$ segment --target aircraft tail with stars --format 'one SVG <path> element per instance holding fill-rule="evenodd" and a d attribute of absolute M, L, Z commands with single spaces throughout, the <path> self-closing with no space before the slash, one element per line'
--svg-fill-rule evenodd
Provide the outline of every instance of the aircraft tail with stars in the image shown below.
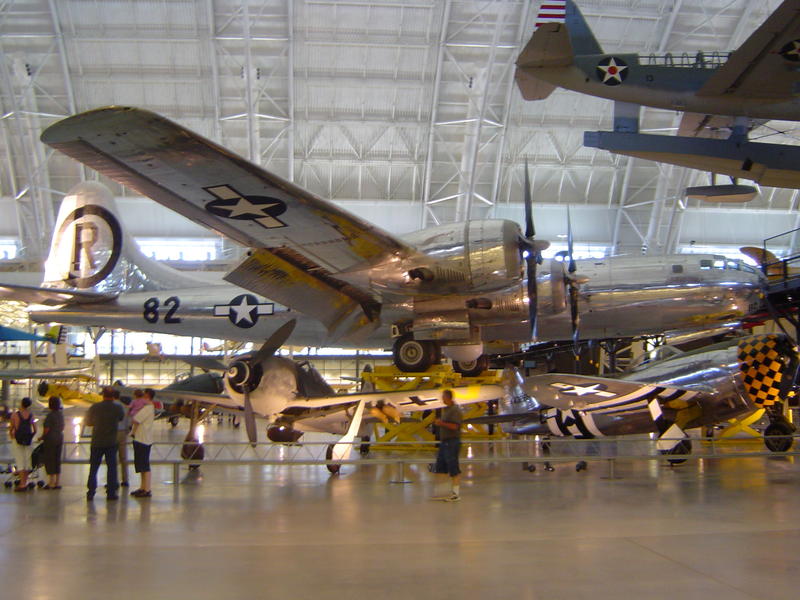
<path fill-rule="evenodd" d="M 544 0 L 541 4 L 534 26 L 534 32 L 530 40 L 518 58 L 516 76 L 519 87 L 525 100 L 537 100 L 547 98 L 556 86 L 533 76 L 524 68 L 566 67 L 572 64 L 575 56 L 592 55 L 602 55 L 603 51 L 576 4 L 573 0 Z"/>
<path fill-rule="evenodd" d="M 111 192 L 106 186 L 96 182 L 84 182 L 77 185 L 64 197 L 59 210 L 48 256 L 46 261 L 42 287 L 58 290 L 76 290 L 85 294 L 88 301 L 92 295 L 112 297 L 124 292 L 158 290 L 202 284 L 197 279 L 145 256 L 133 238 L 125 232 Z"/>

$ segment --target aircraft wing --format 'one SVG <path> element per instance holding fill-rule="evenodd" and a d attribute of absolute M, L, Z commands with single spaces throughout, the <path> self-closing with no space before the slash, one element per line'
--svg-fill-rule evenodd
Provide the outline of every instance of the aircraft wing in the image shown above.
<path fill-rule="evenodd" d="M 442 408 L 444 404 L 441 400 L 441 389 L 359 393 L 309 399 L 299 398 L 288 404 L 282 413 L 288 417 L 302 418 L 305 413 L 312 413 L 329 408 L 356 406 L 362 400 L 366 399 L 373 407 L 391 405 L 401 414 Z M 181 400 L 185 402 L 196 401 L 206 405 L 212 405 L 231 410 L 243 410 L 242 405 L 224 394 L 207 393 L 201 392 L 161 389 L 156 391 L 156 400 L 167 403 Z M 502 385 L 473 385 L 453 388 L 455 402 L 460 405 L 499 399 L 503 393 Z M 121 393 L 131 393 L 133 388 L 120 388 Z"/>
<path fill-rule="evenodd" d="M 441 400 L 441 389 L 381 392 L 374 392 L 338 395 L 323 398 L 303 399 L 298 399 L 287 407 L 284 412 L 295 412 L 302 409 L 318 409 L 345 404 L 354 405 L 365 399 L 375 407 L 380 401 L 386 404 L 392 404 L 401 413 L 406 413 L 444 408 L 444 404 Z M 455 402 L 460 405 L 499 399 L 503 393 L 502 385 L 471 385 L 452 388 Z"/>
<path fill-rule="evenodd" d="M 55 367 L 49 368 L 27 369 L 0 369 L 0 379 L 42 379 L 68 377 L 73 377 L 88 374 L 91 370 L 91 366 L 86 367 L 64 368 Z"/>
<path fill-rule="evenodd" d="M 113 299 L 117 295 L 98 293 L 74 289 L 65 289 L 35 286 L 0 283 L 0 299 L 25 302 L 31 304 L 39 304 L 53 306 L 77 302 L 95 302 Z"/>
<path fill-rule="evenodd" d="M 524 390 L 541 404 L 564 410 L 585 410 L 624 411 L 639 407 L 657 398 L 661 404 L 666 404 L 675 409 L 685 408 L 687 402 L 695 398 L 699 392 L 675 387 L 630 381 L 570 374 L 549 373 L 525 378 L 523 386 Z"/>
<path fill-rule="evenodd" d="M 760 98 L 769 101 L 776 101 L 793 98 L 797 91 L 796 86 L 799 81 L 797 69 L 800 65 L 800 5 L 794 0 L 785 0 L 760 27 L 730 56 L 726 63 L 715 72 L 697 93 L 698 96 L 715 96 L 724 95 L 729 97 Z"/>
<path fill-rule="evenodd" d="M 243 263 L 226 276 L 226 280 L 323 321 L 331 332 L 344 327 L 344 334 L 377 320 L 380 304 L 368 290 L 349 283 L 339 275 L 415 255 L 417 251 L 394 236 L 159 115 L 135 108 L 107 107 L 79 114 L 53 124 L 40 136 L 43 142 L 125 185 L 235 241 L 254 249 Z"/>

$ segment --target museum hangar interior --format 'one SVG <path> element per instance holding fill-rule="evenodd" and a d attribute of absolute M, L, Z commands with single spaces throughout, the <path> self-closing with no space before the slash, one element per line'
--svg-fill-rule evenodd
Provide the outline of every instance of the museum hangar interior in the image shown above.
<path fill-rule="evenodd" d="M 515 64 L 546 2 L 466 0 L 11 0 L 0 5 L 0 211 L 0 283 L 40 285 L 63 196 L 80 181 L 99 181 L 111 190 L 123 225 L 145 255 L 200 278 L 213 280 L 244 259 L 248 249 L 41 143 L 42 131 L 69 115 L 109 105 L 136 107 L 159 114 L 396 236 L 471 219 L 509 219 L 525 226 L 525 171 L 528 167 L 537 239 L 550 241 L 543 260 L 567 249 L 570 220 L 575 259 L 700 253 L 742 259 L 739 249 L 799 228 L 798 190 L 761 186 L 750 202 L 722 203 L 686 197 L 686 187 L 709 184 L 709 173 L 584 147 L 583 132 L 614 129 L 613 102 L 559 88 L 540 101 L 524 101 L 514 81 Z M 795 598 L 799 546 L 793 501 L 800 482 L 792 453 L 771 457 L 746 436 L 737 439 L 747 456 L 723 458 L 742 449 L 695 443 L 696 456 L 679 465 L 650 454 L 649 437 L 609 452 L 606 446 L 570 445 L 544 456 L 540 438 L 528 440 L 536 471 L 523 470 L 506 437 L 477 438 L 465 461 L 460 504 L 428 502 L 437 485 L 427 467 L 434 455 L 422 451 L 401 462 L 391 452 L 331 476 L 318 456 L 294 465 L 239 461 L 239 454 L 190 470 L 155 462 L 152 499 L 85 502 L 86 460 L 65 465 L 63 490 L 0 495 L 0 572 L 9 594 L 73 598 L 106 595 L 108 582 L 118 598 L 276 594 L 319 598 L 385 596 L 483 597 L 492 593 L 529 598 L 682 597 Z M 579 0 L 580 9 L 602 47 L 613 53 L 680 57 L 735 50 L 782 4 L 777 0 Z M 261 345 L 228 345 L 214 336 L 182 337 L 118 330 L 102 335 L 93 349 L 91 335 L 76 329 L 65 334 L 79 361 L 101 354 L 104 380 L 159 387 L 190 370 L 173 355 L 226 354 Z M 390 364 L 388 348 L 296 347 L 292 354 L 310 359 L 331 384 L 346 385 L 367 365 Z M 680 112 L 641 108 L 640 132 L 672 136 L 681 124 Z M 749 139 L 797 146 L 794 121 L 757 122 Z M 246 449 L 243 429 L 217 419 L 206 422 L 205 440 Z M 0 324 L 31 331 L 24 302 L 2 301 Z M 5 368 L 30 362 L 31 345 L 4 341 Z M 180 448 L 186 426 L 156 425 L 159 443 Z M 778 257 L 797 253 L 795 233 L 773 239 L 770 248 Z M 34 392 L 36 384 L 11 385 L 12 400 Z M 589 458 L 589 468 L 576 472 L 576 457 Z"/>

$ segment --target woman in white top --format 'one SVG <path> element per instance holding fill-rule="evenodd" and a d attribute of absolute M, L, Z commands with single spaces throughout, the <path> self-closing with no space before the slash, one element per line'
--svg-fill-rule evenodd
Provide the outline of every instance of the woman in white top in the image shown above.
<path fill-rule="evenodd" d="M 135 471 L 140 474 L 141 480 L 140 488 L 130 493 L 133 497 L 144 498 L 151 497 L 151 485 L 150 452 L 153 441 L 153 426 L 155 414 L 153 400 L 155 392 L 149 388 L 144 391 L 145 404 L 132 416 L 132 427 L 131 436 L 133 443 Z"/>

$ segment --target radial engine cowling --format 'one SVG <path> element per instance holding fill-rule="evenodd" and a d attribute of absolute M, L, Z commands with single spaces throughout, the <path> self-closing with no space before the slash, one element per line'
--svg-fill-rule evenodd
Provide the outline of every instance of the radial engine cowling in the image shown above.
<path fill-rule="evenodd" d="M 276 419 L 281 411 L 298 397 L 297 371 L 294 362 L 290 359 L 278 356 L 272 356 L 256 364 L 252 364 L 252 354 L 245 354 L 235 358 L 226 372 L 224 378 L 225 389 L 229 396 L 243 406 L 245 386 L 249 391 L 250 400 L 254 411 L 259 416 L 272 420 Z"/>
<path fill-rule="evenodd" d="M 249 391 L 256 389 L 261 381 L 263 374 L 263 368 L 261 364 L 252 364 L 250 361 L 253 355 L 245 354 L 235 359 L 229 366 L 225 376 L 225 381 L 227 386 L 238 394 L 243 394 L 246 386 Z"/>

